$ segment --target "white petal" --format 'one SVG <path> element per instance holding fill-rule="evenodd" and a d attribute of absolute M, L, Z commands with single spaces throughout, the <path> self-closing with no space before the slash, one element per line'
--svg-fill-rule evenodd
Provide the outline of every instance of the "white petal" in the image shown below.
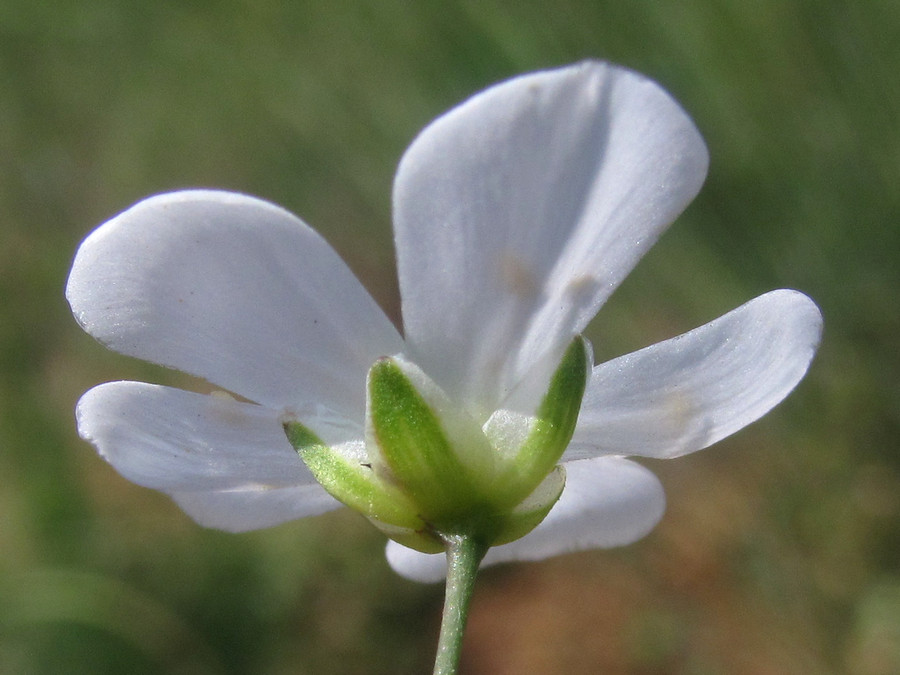
<path fill-rule="evenodd" d="M 525 537 L 505 545 L 490 549 L 481 566 L 517 560 L 522 561 L 543 559 L 570 552 L 599 548 L 609 548 L 629 544 L 645 536 L 659 521 L 665 509 L 665 498 L 663 488 L 653 473 L 639 465 L 623 458 L 603 457 L 597 459 L 566 463 L 566 486 L 560 499 L 542 523 Z M 399 574 L 417 581 L 427 582 L 442 580 L 447 572 L 444 554 L 429 555 L 417 552 L 390 541 L 387 547 L 387 560 Z"/>
<path fill-rule="evenodd" d="M 707 153 L 701 137 L 683 110 L 656 84 L 635 73 L 602 63 L 588 62 L 567 68 L 519 77 L 487 90 L 436 120 L 420 134 L 403 157 L 394 184 L 396 242 L 405 332 L 424 368 L 452 394 L 492 410 L 515 381 L 546 349 L 565 344 L 588 323 L 615 287 L 699 190 L 707 168 Z"/>
<path fill-rule="evenodd" d="M 772 291 L 697 329 L 595 367 L 586 392 L 573 441 L 563 458 L 570 459 L 607 454 L 627 454 L 666 458 L 677 456 L 707 447 L 761 417 L 790 393 L 807 371 L 820 339 L 823 320 L 817 307 L 807 296 L 793 290 Z"/>
<path fill-rule="evenodd" d="M 340 504 L 328 497 L 289 444 L 275 411 L 222 396 L 208 396 L 156 385 L 133 382 L 112 382 L 90 389 L 79 402 L 76 412 L 79 434 L 96 446 L 99 452 L 121 475 L 137 484 L 166 492 L 185 505 L 185 509 L 202 524 L 238 531 L 255 521 L 261 527 L 335 508 Z M 226 508 L 228 504 L 245 505 L 250 509 Z"/>
<path fill-rule="evenodd" d="M 364 419 L 365 373 L 377 357 L 402 350 L 402 342 L 393 326 L 329 245 L 295 216 L 269 203 L 241 195 L 209 191 L 187 191 L 148 198 L 100 227 L 85 240 L 77 253 L 67 287 L 67 297 L 80 324 L 97 339 L 117 351 L 192 373 L 249 399 L 275 408 L 313 400 L 348 417 Z"/>
<path fill-rule="evenodd" d="M 272 527 L 289 521 L 319 514 L 343 506 L 316 484 L 276 489 L 252 488 L 231 491 L 172 493 L 172 497 L 191 518 L 203 526 L 233 532 L 241 532 Z"/>

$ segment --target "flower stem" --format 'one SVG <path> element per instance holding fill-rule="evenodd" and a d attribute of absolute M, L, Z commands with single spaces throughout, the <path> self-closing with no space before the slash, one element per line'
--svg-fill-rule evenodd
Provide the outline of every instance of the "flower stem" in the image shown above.
<path fill-rule="evenodd" d="M 445 543 L 448 568 L 443 613 L 434 671 L 434 675 L 457 675 L 465 626 L 479 565 L 489 547 L 482 544 L 475 538 L 467 535 L 450 535 L 443 537 Z"/>

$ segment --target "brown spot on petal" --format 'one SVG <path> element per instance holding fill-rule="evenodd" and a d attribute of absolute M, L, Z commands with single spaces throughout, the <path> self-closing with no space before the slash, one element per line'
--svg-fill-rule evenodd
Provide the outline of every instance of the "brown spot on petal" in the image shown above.
<path fill-rule="evenodd" d="M 535 274 L 529 265 L 518 256 L 510 252 L 500 254 L 498 262 L 499 273 L 504 287 L 515 295 L 524 298 L 537 296 L 539 292 L 539 284 Z"/>

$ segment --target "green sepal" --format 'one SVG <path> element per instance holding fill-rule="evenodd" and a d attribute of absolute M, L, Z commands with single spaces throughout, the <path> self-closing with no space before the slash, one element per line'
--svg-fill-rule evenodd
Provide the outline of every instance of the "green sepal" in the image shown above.
<path fill-rule="evenodd" d="M 503 413 L 508 417 L 519 417 L 519 424 L 527 425 L 527 434 L 519 447 L 511 452 L 508 448 L 497 449 L 505 456 L 506 469 L 497 480 L 498 489 L 505 492 L 507 500 L 515 504 L 535 490 L 558 462 L 572 438 L 576 425 L 587 382 L 591 358 L 590 346 L 583 337 L 577 336 L 566 350 L 560 363 L 551 379 L 550 386 L 533 417 L 506 411 L 498 411 L 497 418 Z M 492 418 L 485 426 L 485 433 L 492 439 Z"/>
<path fill-rule="evenodd" d="M 428 401 L 396 360 L 386 358 L 380 360 L 370 369 L 368 383 L 367 431 L 370 435 L 369 441 L 375 445 L 370 454 L 379 453 L 396 485 L 419 507 L 422 518 L 434 524 L 442 524 L 467 515 L 477 506 L 488 500 L 483 489 L 485 477 L 473 469 L 492 459 L 490 446 L 474 421 L 467 425 L 457 416 L 451 420 L 448 412 L 435 410 L 434 401 L 442 396 L 438 391 L 429 391 Z M 422 373 L 419 388 L 435 387 Z M 449 423 L 456 433 L 449 438 L 445 423 Z"/>
<path fill-rule="evenodd" d="M 499 530 L 491 542 L 491 546 L 499 546 L 516 540 L 526 535 L 542 522 L 556 503 L 561 495 L 565 486 L 565 469 L 561 465 L 555 467 L 529 496 L 506 516 L 503 528 Z"/>
<path fill-rule="evenodd" d="M 369 464 L 351 460 L 324 443 L 307 427 L 296 421 L 284 422 L 284 429 L 289 441 L 316 479 L 328 493 L 343 503 L 373 520 L 392 526 L 413 531 L 425 529 L 425 523 L 418 517 L 416 506 L 400 491 L 377 477 Z"/>

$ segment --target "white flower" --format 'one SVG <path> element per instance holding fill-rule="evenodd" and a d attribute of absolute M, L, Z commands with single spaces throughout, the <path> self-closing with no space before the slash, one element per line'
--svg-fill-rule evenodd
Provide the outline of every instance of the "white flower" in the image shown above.
<path fill-rule="evenodd" d="M 687 114 L 657 85 L 633 72 L 603 63 L 590 62 L 520 77 L 489 88 L 436 120 L 417 137 L 400 162 L 394 185 L 395 236 L 403 314 L 402 337 L 326 242 L 296 216 L 258 199 L 223 191 L 184 191 L 148 198 L 98 228 L 80 245 L 66 291 L 75 316 L 86 331 L 113 350 L 194 374 L 250 402 L 136 382 L 111 382 L 87 391 L 77 406 L 78 429 L 125 478 L 168 494 L 202 525 L 235 531 L 266 527 L 340 506 L 317 482 L 285 437 L 282 422 L 296 420 L 350 460 L 366 466 L 372 459 L 366 445 L 366 375 L 380 357 L 394 355 L 456 409 L 454 414 L 484 424 L 497 412 L 535 410 L 562 355 L 644 253 L 697 193 L 705 176 L 708 152 Z M 806 372 L 820 338 L 821 316 L 815 304 L 800 292 L 781 290 L 768 293 L 685 335 L 592 367 L 572 440 L 562 456 L 566 486 L 547 518 L 525 537 L 490 550 L 484 563 L 543 558 L 569 551 L 627 544 L 645 535 L 664 513 L 664 493 L 654 474 L 623 455 L 668 458 L 705 448 L 762 416 L 789 393 Z M 444 560 L 389 542 L 388 559 L 399 573 L 421 580 L 442 578 Z"/>

